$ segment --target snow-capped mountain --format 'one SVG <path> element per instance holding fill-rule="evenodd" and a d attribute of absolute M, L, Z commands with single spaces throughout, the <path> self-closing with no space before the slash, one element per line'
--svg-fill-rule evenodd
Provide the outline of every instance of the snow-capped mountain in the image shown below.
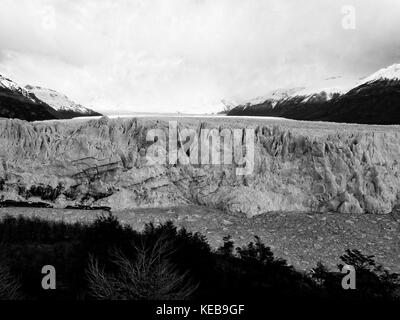
<path fill-rule="evenodd" d="M 0 87 L 12 90 L 14 91 L 20 89 L 20 88 L 16 83 L 11 80 L 0 75 Z"/>
<path fill-rule="evenodd" d="M 394 64 L 390 66 L 385 68 L 381 69 L 369 76 L 361 80 L 358 84 L 359 85 L 366 84 L 364 83 L 369 83 L 382 80 L 391 80 L 400 81 L 400 64 Z"/>
<path fill-rule="evenodd" d="M 377 124 L 400 124 L 400 64 L 396 64 L 380 70 L 361 80 L 350 79 L 346 79 L 339 77 L 329 79 L 320 86 L 311 87 L 297 91 L 289 96 L 273 103 L 269 100 L 260 103 L 252 104 L 251 102 L 239 105 L 231 110 L 227 115 L 243 115 L 262 116 L 281 117 L 300 120 L 326 121 L 356 123 Z"/>
<path fill-rule="evenodd" d="M 258 97 L 250 100 L 239 103 L 237 104 L 246 108 L 252 106 L 263 104 L 270 104 L 274 107 L 279 104 L 293 99 L 300 103 L 307 103 L 327 101 L 344 94 L 351 90 L 357 82 L 358 79 L 341 77 L 333 77 L 308 87 L 300 87 L 285 89 L 280 89 L 269 92 L 267 95 Z"/>
<path fill-rule="evenodd" d="M 49 105 L 56 110 L 66 118 L 71 118 L 81 116 L 97 116 L 102 115 L 94 111 L 74 102 L 65 95 L 54 90 L 40 87 L 41 86 L 34 86 L 28 85 L 24 87 L 28 92 L 34 94 L 38 98 Z"/>
<path fill-rule="evenodd" d="M 80 116 L 97 116 L 101 114 L 73 102 L 64 95 L 52 90 L 38 87 L 30 86 L 23 87 L 8 78 L 0 75 L 0 117 L 11 118 L 17 118 L 29 121 L 56 119 L 67 119 Z"/>
<path fill-rule="evenodd" d="M 304 89 L 306 89 L 302 87 L 298 88 L 280 89 L 279 89 L 271 91 L 266 95 L 257 97 L 248 101 L 242 102 L 242 104 L 247 106 L 259 104 L 263 103 L 267 101 L 270 101 L 273 106 L 274 106 L 279 102 L 288 98 L 292 96 L 297 92 Z"/>
<path fill-rule="evenodd" d="M 272 116 L 279 116 L 282 108 L 286 109 L 301 105 L 325 103 L 344 94 L 356 83 L 356 79 L 351 79 L 339 77 L 332 77 L 312 86 L 308 87 L 301 87 L 286 89 L 280 89 L 273 91 L 266 95 L 242 103 L 231 110 L 230 115 L 238 115 L 250 113 L 259 116 L 265 115 Z"/>
<path fill-rule="evenodd" d="M 0 117 L 11 118 L 17 118 L 30 121 L 39 120 L 58 119 L 57 111 L 52 108 L 43 102 L 13 81 L 5 77 L 0 75 Z"/>
<path fill-rule="evenodd" d="M 321 100 L 328 101 L 339 96 L 344 94 L 351 90 L 357 83 L 357 79 L 353 78 L 339 76 L 326 79 L 321 82 L 308 87 L 303 89 L 296 92 L 291 96 L 296 97 L 305 97 L 302 101 L 304 103 L 316 101 L 316 102 L 320 102 Z"/>
<path fill-rule="evenodd" d="M 1 75 L 0 76 L 0 88 L 7 89 L 13 92 L 20 94 L 30 100 L 34 102 L 35 101 L 35 97 L 31 95 L 28 91 L 13 81 Z"/>

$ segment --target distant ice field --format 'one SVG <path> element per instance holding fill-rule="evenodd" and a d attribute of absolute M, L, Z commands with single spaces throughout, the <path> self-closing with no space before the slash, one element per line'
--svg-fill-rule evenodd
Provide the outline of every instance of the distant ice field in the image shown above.
<path fill-rule="evenodd" d="M 313 136 L 318 135 L 333 134 L 345 131 L 364 132 L 396 132 L 400 134 L 400 125 L 377 125 L 337 123 L 331 122 L 294 120 L 285 118 L 277 117 L 249 116 L 233 116 L 206 114 L 188 114 L 166 113 L 130 113 L 132 114 L 105 115 L 114 121 L 120 120 L 125 122 L 131 118 L 137 118 L 144 122 L 157 120 L 164 121 L 179 121 L 180 123 L 193 124 L 200 122 L 206 122 L 211 125 L 235 128 L 247 128 L 261 126 L 275 126 L 284 128 L 288 128 L 299 133 L 309 134 Z M 71 119 L 37 121 L 34 123 L 40 123 L 59 122 L 74 125 L 88 121 L 100 119 L 102 116 L 94 116 L 92 117 L 79 117 Z"/>

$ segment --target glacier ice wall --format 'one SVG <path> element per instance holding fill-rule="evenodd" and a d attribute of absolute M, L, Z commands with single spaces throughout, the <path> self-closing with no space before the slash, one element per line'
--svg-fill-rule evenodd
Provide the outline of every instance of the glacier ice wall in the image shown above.
<path fill-rule="evenodd" d="M 0 121 L 0 200 L 44 202 L 56 207 L 77 206 L 108 206 L 115 210 L 143 207 L 171 206 L 192 203 L 215 207 L 231 213 L 243 213 L 248 217 L 271 211 L 366 213 L 388 214 L 400 201 L 400 127 L 365 126 L 325 124 L 291 121 L 284 121 L 189 118 L 178 120 L 179 131 L 188 128 L 198 131 L 205 128 L 221 130 L 228 128 L 254 129 L 254 169 L 252 174 L 240 176 L 235 173 L 235 165 L 158 164 L 149 162 L 146 154 L 155 144 L 145 140 L 149 129 L 168 130 L 168 119 L 145 118 L 115 119 L 103 118 L 94 120 L 53 121 L 30 123 L 24 121 L 5 119 Z"/>

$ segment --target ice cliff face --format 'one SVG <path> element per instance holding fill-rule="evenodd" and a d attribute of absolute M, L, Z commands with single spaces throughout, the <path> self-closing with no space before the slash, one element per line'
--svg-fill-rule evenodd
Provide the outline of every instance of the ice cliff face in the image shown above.
<path fill-rule="evenodd" d="M 220 132 L 226 128 L 254 129 L 254 169 L 251 175 L 236 176 L 235 165 L 158 164 L 149 162 L 146 156 L 155 143 L 145 140 L 149 130 L 157 128 L 166 131 L 169 123 L 164 119 L 113 119 L 103 118 L 99 120 L 81 121 L 51 121 L 36 123 L 5 119 L 0 121 L 0 196 L 2 201 L 8 200 L 45 202 L 57 207 L 65 207 L 69 205 L 108 206 L 115 210 L 140 207 L 168 206 L 189 203 L 193 203 L 220 208 L 228 212 L 241 213 L 251 216 L 270 211 L 332 211 L 346 213 L 389 213 L 400 201 L 400 127 L 365 126 L 330 124 L 290 121 L 219 119 L 179 119 L 179 130 L 190 128 L 197 132 L 205 128 L 215 128 Z M 166 151 L 158 149 L 161 154 Z"/>

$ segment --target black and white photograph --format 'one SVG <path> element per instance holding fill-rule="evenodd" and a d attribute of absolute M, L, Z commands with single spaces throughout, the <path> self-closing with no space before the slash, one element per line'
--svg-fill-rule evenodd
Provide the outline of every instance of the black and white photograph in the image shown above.
<path fill-rule="evenodd" d="M 89 305 L 98 310 L 123 306 L 137 319 L 267 319 L 274 307 L 284 313 L 297 310 L 294 306 L 324 305 L 326 315 L 347 306 L 353 309 L 372 307 L 375 303 L 396 304 L 400 303 L 400 0 L 0 0 L 0 306 L 11 306 L 15 310 L 54 304 L 60 310 L 72 310 L 67 307 Z"/>

